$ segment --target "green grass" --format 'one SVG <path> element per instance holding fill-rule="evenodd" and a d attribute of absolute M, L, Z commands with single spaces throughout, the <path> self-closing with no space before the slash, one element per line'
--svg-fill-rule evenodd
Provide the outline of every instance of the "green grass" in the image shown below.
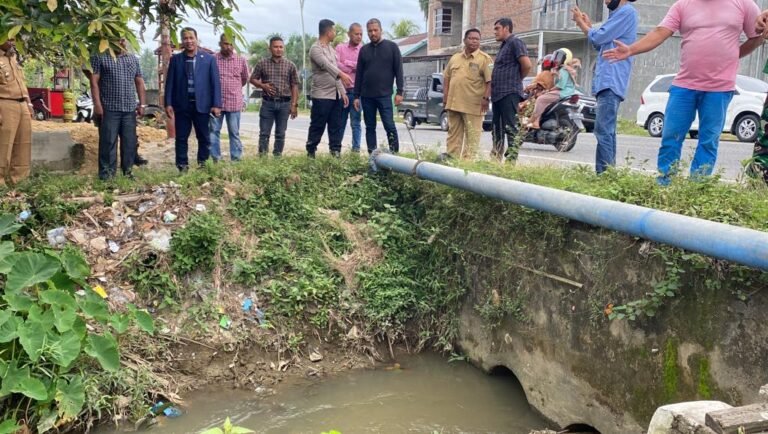
<path fill-rule="evenodd" d="M 619 118 L 617 126 L 617 134 L 626 135 L 642 136 L 649 137 L 648 131 L 641 126 L 637 125 L 635 120 L 632 120 L 624 118 Z"/>
<path fill-rule="evenodd" d="M 637 125 L 635 120 L 620 118 L 617 125 L 617 134 L 624 135 L 628 135 L 644 137 L 651 137 L 647 130 L 641 126 Z M 721 134 L 720 140 L 730 142 L 739 142 L 736 136 L 728 133 Z M 662 139 L 658 138 L 659 142 Z"/>

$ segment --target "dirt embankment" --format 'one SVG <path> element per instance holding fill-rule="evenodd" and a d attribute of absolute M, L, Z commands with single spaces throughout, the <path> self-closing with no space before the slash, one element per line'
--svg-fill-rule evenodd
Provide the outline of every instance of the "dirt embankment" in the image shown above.
<path fill-rule="evenodd" d="M 197 195 L 182 192 L 182 186 L 172 181 L 135 192 L 109 195 L 98 193 L 63 198 L 66 202 L 82 204 L 82 208 L 63 229 L 67 243 L 81 249 L 91 266 L 91 284 L 102 288 L 112 309 L 121 312 L 130 302 L 153 313 L 158 334 L 154 336 L 138 335 L 123 341 L 121 345 L 124 367 L 151 378 L 150 400 L 164 399 L 183 404 L 183 393 L 208 385 L 242 388 L 270 392 L 285 379 L 303 377 L 320 377 L 350 369 L 369 368 L 384 360 L 393 350 L 386 344 L 363 334 L 362 326 L 341 318 L 330 321 L 327 328 L 286 324 L 278 318 L 272 323 L 259 316 L 260 309 L 270 313 L 270 300 L 260 299 L 251 287 L 222 282 L 223 271 L 218 264 L 209 275 L 172 276 L 174 285 L 188 294 L 179 305 L 164 306 L 155 299 L 148 298 L 135 285 L 132 270 L 150 262 L 156 268 L 170 260 L 170 239 L 195 215 L 226 207 L 231 200 L 246 193 L 243 186 L 233 182 L 224 184 L 223 195 L 215 195 L 210 184 L 203 184 Z M 355 275 L 358 268 L 381 259 L 383 254 L 363 226 L 345 221 L 337 210 L 317 209 L 352 242 L 353 249 L 344 255 L 337 256 L 326 248 L 325 256 L 331 266 L 344 277 L 346 286 L 352 290 L 357 285 Z M 127 397 L 118 401 L 114 418 L 122 424 L 130 419 L 130 401 Z M 88 125 L 71 125 L 73 137 L 87 138 L 93 128 Z M 230 218 L 225 224 L 234 234 L 246 232 L 236 220 Z M 233 237 L 255 248 L 259 241 L 243 235 Z M 23 194 L 16 194 L 12 200 L 26 202 L 28 198 Z M 349 183 L 361 182 L 361 176 L 348 178 Z M 295 176 L 285 182 L 301 182 Z"/>

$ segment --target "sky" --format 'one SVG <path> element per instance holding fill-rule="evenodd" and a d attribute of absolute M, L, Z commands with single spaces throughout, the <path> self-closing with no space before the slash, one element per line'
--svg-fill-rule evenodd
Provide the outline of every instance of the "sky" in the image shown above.
<path fill-rule="evenodd" d="M 417 0 L 305 0 L 304 13 L 305 29 L 308 34 L 317 34 L 317 25 L 320 19 L 327 18 L 347 26 L 353 22 L 365 23 L 369 18 L 380 18 L 385 31 L 390 29 L 391 24 L 403 18 L 409 19 L 418 24 L 423 31 L 425 27 L 425 21 Z M 301 33 L 301 18 L 299 0 L 255 0 L 251 2 L 244 0 L 238 0 L 240 10 L 234 13 L 234 19 L 245 27 L 243 34 L 247 42 L 262 39 L 271 33 L 281 33 L 284 37 L 294 33 Z M 219 36 L 214 34 L 212 26 L 203 22 L 194 15 L 185 23 L 196 29 L 203 46 L 216 49 Z M 145 33 L 143 47 L 154 49 L 158 44 L 151 40 L 157 29 L 151 28 Z"/>

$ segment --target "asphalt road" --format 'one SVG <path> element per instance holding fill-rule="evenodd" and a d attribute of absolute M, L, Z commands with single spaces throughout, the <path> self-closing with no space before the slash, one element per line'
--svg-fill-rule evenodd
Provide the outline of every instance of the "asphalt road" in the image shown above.
<path fill-rule="evenodd" d="M 581 133 L 576 145 L 570 152 L 560 153 L 553 146 L 524 143 L 520 153 L 520 164 L 549 166 L 578 165 L 594 165 L 596 138 L 591 133 Z M 660 139 L 650 137 L 632 136 L 619 136 L 617 147 L 617 165 L 628 166 L 640 171 L 654 172 Z M 742 172 L 741 162 L 751 157 L 753 144 L 727 141 L 721 141 L 716 170 L 727 179 L 737 179 Z M 411 131 L 414 140 L 421 149 L 430 149 L 444 151 L 446 134 L 436 126 L 419 125 Z M 306 140 L 309 123 L 309 115 L 300 115 L 296 120 L 290 120 L 286 134 L 286 149 L 300 153 Z M 249 143 L 257 140 L 259 128 L 258 113 L 247 112 L 242 114 L 241 125 L 241 134 Z M 413 144 L 404 124 L 398 124 L 401 152 L 414 152 Z M 685 143 L 682 157 L 684 161 L 692 160 L 697 141 L 688 139 Z M 487 156 L 491 148 L 491 132 L 484 132 L 481 139 L 482 155 Z M 343 144 L 345 152 L 351 147 L 351 130 L 347 128 Z M 380 124 L 377 129 L 377 137 L 380 144 L 386 142 L 383 128 Z M 327 148 L 327 136 L 325 136 L 320 148 Z M 364 126 L 362 148 L 365 149 Z"/>

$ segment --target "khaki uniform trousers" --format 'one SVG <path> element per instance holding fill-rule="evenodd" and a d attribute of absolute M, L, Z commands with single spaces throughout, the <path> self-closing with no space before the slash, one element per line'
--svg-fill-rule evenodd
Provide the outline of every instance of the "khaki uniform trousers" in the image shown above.
<path fill-rule="evenodd" d="M 476 157 L 482 132 L 482 127 L 483 115 L 476 115 L 448 110 L 448 133 L 446 145 L 448 154 L 455 158 L 466 159 L 473 159 Z"/>
<path fill-rule="evenodd" d="M 2 115 L 2 125 L 0 125 L 0 185 L 4 185 L 8 176 L 12 183 L 16 183 L 29 176 L 31 157 L 31 120 L 28 106 L 26 101 L 16 101 L 0 99 L 0 115 Z"/>

